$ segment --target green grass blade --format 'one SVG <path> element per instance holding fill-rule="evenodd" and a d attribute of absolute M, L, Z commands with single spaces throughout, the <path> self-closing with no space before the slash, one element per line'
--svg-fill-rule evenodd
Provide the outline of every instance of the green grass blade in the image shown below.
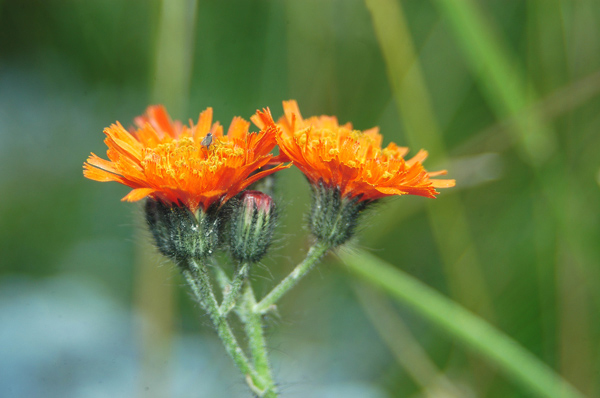
<path fill-rule="evenodd" d="M 403 303 L 469 348 L 473 350 L 496 366 L 507 375 L 541 397 L 558 398 L 583 398 L 583 396 L 549 367 L 508 336 L 463 307 L 409 275 L 367 252 L 358 251 L 340 253 L 340 257 L 353 273 L 383 290 L 388 294 Z"/>
<path fill-rule="evenodd" d="M 445 149 L 419 62 L 413 47 L 411 35 L 407 26 L 400 3 L 394 0 L 365 0 L 386 65 L 388 78 L 405 128 L 406 138 L 413 149 L 426 148 L 435 159 L 443 161 L 446 156 Z M 476 252 L 463 206 L 458 197 L 454 195 L 445 198 L 443 203 L 428 201 L 429 217 L 445 267 L 445 271 L 452 293 L 462 304 L 475 311 L 488 317 L 493 317 L 493 311 L 481 265 Z M 448 235 L 448 230 L 452 230 L 452 234 Z"/>
<path fill-rule="evenodd" d="M 529 90 L 525 73 L 498 34 L 493 30 L 492 25 L 484 16 L 472 0 L 436 0 L 435 2 L 443 16 L 450 24 L 464 53 L 467 62 L 477 77 L 483 92 L 498 117 L 502 119 L 511 118 L 516 122 L 516 128 L 510 130 L 514 139 L 524 158 L 535 165 L 540 165 L 554 152 L 556 140 L 551 130 L 547 128 L 537 113 L 526 110 L 531 102 L 528 94 Z"/>
<path fill-rule="evenodd" d="M 174 331 L 175 303 L 175 284 L 165 282 L 173 279 L 174 271 L 172 267 L 161 266 L 165 260 L 158 254 L 145 233 L 146 223 L 140 211 L 137 220 L 139 236 L 137 240 L 135 259 L 136 279 L 136 305 L 151 322 L 142 323 L 138 330 L 141 347 L 141 382 L 150 389 L 155 397 L 168 396 L 171 382 L 167 365 L 171 354 L 171 343 Z M 151 87 L 152 91 L 152 102 L 165 105 L 170 114 L 178 118 L 182 117 L 188 102 L 188 90 L 193 50 L 192 39 L 195 28 L 195 14 L 196 0 L 172 0 L 162 2 L 158 19 L 158 35 L 155 43 L 154 68 Z"/>
<path fill-rule="evenodd" d="M 194 39 L 196 12 L 197 4 L 196 0 L 173 0 L 162 2 L 156 47 L 154 70 L 154 82 L 152 96 L 153 101 L 164 104 L 174 117 L 179 118 L 183 117 L 188 104 L 194 45 Z"/>
<path fill-rule="evenodd" d="M 411 332 L 400 317 L 396 310 L 391 304 L 391 299 L 370 287 L 364 284 L 357 284 L 354 289 L 356 295 L 366 315 L 371 322 L 381 339 L 386 345 L 395 358 L 397 363 L 403 367 L 405 371 L 421 389 L 424 396 L 432 396 L 426 392 L 430 390 L 439 392 L 441 396 L 449 398 L 457 398 L 469 396 L 460 385 L 456 385 L 441 371 L 437 367 L 435 363 Z"/>
<path fill-rule="evenodd" d="M 534 184 L 537 191 L 535 207 L 544 210 L 548 204 L 551 218 L 555 219 L 557 256 L 549 261 L 539 261 L 540 286 L 550 294 L 547 283 L 556 275 L 561 275 L 556 281 L 559 323 L 558 333 L 561 347 L 559 355 L 565 377 L 587 392 L 594 383 L 593 371 L 588 371 L 592 362 L 591 353 L 589 322 L 592 313 L 586 298 L 588 288 L 584 281 L 592 278 L 596 268 L 594 261 L 587 259 L 585 253 L 591 253 L 592 244 L 586 249 L 589 234 L 580 226 L 585 224 L 585 214 L 594 213 L 594 208 L 582 212 L 586 206 L 582 198 L 586 196 L 585 185 L 579 186 L 565 153 L 556 151 L 557 138 L 552 126 L 544 121 L 542 111 L 531 106 L 535 96 L 531 81 L 527 81 L 526 72 L 513 53 L 493 27 L 493 21 L 486 17 L 473 0 L 435 0 L 443 18 L 449 22 L 467 62 L 476 75 L 484 93 L 497 116 L 512 121 L 510 129 L 519 150 L 534 172 Z M 562 23 L 569 20 L 564 13 L 572 11 L 571 5 L 563 2 L 530 2 L 529 27 L 551 26 L 555 40 L 549 39 L 546 33 L 543 37 L 553 43 L 551 47 L 545 46 L 539 51 L 533 46 L 539 39 L 531 36 L 530 54 L 537 59 L 552 58 L 556 61 L 531 70 L 529 74 L 560 76 L 562 68 L 569 70 L 569 64 L 594 65 L 594 40 L 596 36 L 586 29 L 576 46 L 582 49 L 575 53 L 567 51 L 562 46 L 570 41 L 561 35 Z M 538 245 L 538 256 L 549 256 L 547 245 L 542 242 L 544 218 L 549 214 L 534 219 Z M 551 336 L 556 326 L 551 323 L 544 333 Z M 542 10 L 549 21 L 536 21 L 542 15 L 536 10 Z M 561 93 L 561 105 L 572 99 Z M 564 132 L 564 136 L 574 136 L 578 133 L 574 130 Z M 595 25 L 580 19 L 579 23 L 584 27 Z M 541 300 L 547 314 L 551 308 Z M 593 8 L 587 8 L 587 15 L 593 15 Z M 580 54 L 578 63 L 573 58 L 574 54 Z M 582 2 L 578 7 L 587 6 L 592 3 Z M 562 42 L 554 44 L 558 38 Z M 575 126 L 571 118 L 570 126 Z M 589 91 L 595 88 L 590 84 Z"/>

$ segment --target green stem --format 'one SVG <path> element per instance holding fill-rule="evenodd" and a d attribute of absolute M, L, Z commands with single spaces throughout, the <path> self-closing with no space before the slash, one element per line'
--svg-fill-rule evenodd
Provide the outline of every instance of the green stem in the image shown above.
<path fill-rule="evenodd" d="M 238 269 L 236 273 L 232 282 L 226 286 L 226 293 L 224 290 L 224 297 L 221 305 L 219 311 L 222 316 L 226 316 L 235 306 L 241 291 L 241 288 L 248 275 L 250 264 L 248 263 L 243 263 Z"/>
<path fill-rule="evenodd" d="M 384 290 L 390 295 L 406 304 L 421 315 L 487 359 L 508 375 L 541 397 L 550 398 L 583 398 L 582 394 L 544 363 L 521 346 L 511 338 L 468 310 L 395 267 L 364 251 L 356 250 L 351 254 L 340 253 L 341 258 L 348 268 L 364 279 Z"/>
<path fill-rule="evenodd" d="M 257 373 L 266 382 L 264 397 L 276 397 L 277 393 L 268 359 L 268 354 L 264 334 L 261 314 L 251 311 L 256 304 L 254 292 L 250 284 L 248 282 L 243 295 L 243 305 L 239 312 L 240 318 L 244 324 L 246 334 L 248 338 L 248 343 L 252 356 L 254 367 Z"/>
<path fill-rule="evenodd" d="M 206 268 L 198 265 L 194 259 L 187 259 L 186 264 L 181 267 L 183 275 L 190 286 L 198 302 L 207 312 L 211 320 L 217 331 L 219 337 L 224 345 L 226 350 L 238 368 L 243 373 L 250 388 L 259 395 L 265 390 L 265 383 L 253 368 L 237 341 L 225 317 L 220 314 L 219 309 Z"/>
<path fill-rule="evenodd" d="M 310 271 L 327 251 L 331 248 L 329 245 L 318 240 L 310 249 L 306 257 L 301 263 L 297 265 L 295 269 L 266 296 L 257 304 L 254 306 L 253 311 L 258 314 L 263 314 L 269 311 L 280 298 L 298 283 L 298 281 Z"/>
<path fill-rule="evenodd" d="M 222 292 L 229 288 L 227 287 L 230 285 L 231 281 L 229 277 L 223 269 L 218 264 L 214 264 L 214 268 L 216 280 Z"/>

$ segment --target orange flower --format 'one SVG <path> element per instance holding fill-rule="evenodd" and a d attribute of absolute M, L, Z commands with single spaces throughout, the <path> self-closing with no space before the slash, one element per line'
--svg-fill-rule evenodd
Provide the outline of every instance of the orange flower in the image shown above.
<path fill-rule="evenodd" d="M 205 210 L 214 203 L 222 204 L 256 181 L 287 166 L 280 163 L 272 168 L 254 173 L 270 162 L 274 156 L 270 153 L 276 144 L 276 134 L 279 129 L 275 124 L 268 108 L 256 114 L 263 127 L 259 133 L 248 133 L 250 123 L 239 117 L 234 117 L 226 136 L 219 122 L 212 124 L 212 107 L 202 112 L 196 125 L 191 122 L 189 127 L 177 121 L 173 122 L 163 106 L 149 106 L 145 115 L 135 118 L 138 128 L 129 132 L 118 122 L 105 129 L 108 161 L 101 158 L 92 153 L 84 165 L 84 176 L 95 181 L 116 181 L 134 189 L 122 199 L 128 201 L 137 201 L 149 196 L 165 203 L 184 204 L 193 212 L 199 209 Z"/>
<path fill-rule="evenodd" d="M 354 130 L 350 122 L 340 126 L 336 117 L 326 116 L 303 118 L 295 100 L 283 101 L 284 115 L 278 122 L 280 129 L 277 139 L 282 154 L 277 159 L 281 161 L 291 161 L 304 173 L 311 183 L 316 185 L 320 182 L 329 187 L 339 187 L 342 197 L 357 198 L 361 201 L 371 201 L 387 196 L 409 194 L 434 198 L 438 193 L 434 188 L 446 188 L 455 186 L 455 180 L 430 179 L 431 177 L 446 174 L 445 170 L 434 172 L 428 172 L 423 168 L 422 163 L 428 155 L 423 149 L 410 159 L 405 159 L 408 148 L 391 143 L 385 148 L 381 148 L 382 137 L 377 127 L 364 131 Z M 266 126 L 258 113 L 251 120 L 260 127 Z"/>

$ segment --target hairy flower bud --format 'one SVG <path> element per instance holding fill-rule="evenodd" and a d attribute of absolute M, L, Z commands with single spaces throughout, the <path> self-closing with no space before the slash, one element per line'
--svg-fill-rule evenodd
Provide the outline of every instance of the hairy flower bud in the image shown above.
<path fill-rule="evenodd" d="M 161 201 L 149 198 L 146 202 L 145 210 L 147 223 L 153 235 L 157 247 L 162 254 L 176 261 L 188 258 L 202 259 L 211 256 L 218 244 L 218 233 L 220 220 L 216 206 L 212 206 L 206 211 L 199 209 L 194 213 L 183 205 L 165 205 Z"/>
<path fill-rule="evenodd" d="M 313 199 L 309 222 L 310 230 L 317 239 L 326 243 L 332 248 L 341 245 L 349 240 L 354 234 L 360 214 L 367 206 L 371 202 L 361 201 L 358 197 L 350 199 L 341 196 L 341 190 L 337 187 L 332 187 L 325 185 L 320 180 L 318 184 L 313 184 Z"/>
<path fill-rule="evenodd" d="M 240 195 L 232 210 L 230 218 L 230 250 L 233 258 L 240 262 L 258 262 L 265 254 L 271 242 L 276 222 L 276 213 L 275 204 L 270 196 L 258 191 L 244 191 Z"/>

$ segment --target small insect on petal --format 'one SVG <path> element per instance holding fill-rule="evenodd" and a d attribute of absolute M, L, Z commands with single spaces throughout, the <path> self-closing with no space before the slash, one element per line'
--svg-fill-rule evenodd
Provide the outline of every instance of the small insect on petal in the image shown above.
<path fill-rule="evenodd" d="M 207 150 L 209 149 L 213 139 L 212 137 L 212 133 L 209 132 L 204 138 L 201 142 L 201 145 L 205 147 Z"/>
<path fill-rule="evenodd" d="M 192 122 L 187 127 L 178 121 L 173 121 L 162 106 L 150 106 L 144 115 L 135 119 L 139 129 L 126 130 L 118 122 L 105 130 L 108 161 L 92 154 L 83 165 L 84 177 L 103 182 L 114 181 L 130 187 L 133 191 L 124 198 L 128 201 L 137 201 L 147 198 L 165 206 L 168 211 L 172 208 L 183 208 L 197 216 L 208 211 L 214 204 L 220 206 L 258 180 L 291 165 L 285 165 L 273 157 L 272 151 L 276 145 L 277 128 L 269 112 L 259 113 L 265 126 L 255 138 L 245 140 L 250 124 L 239 117 L 234 118 L 227 134 L 223 135 L 223 128 L 218 122 L 212 123 L 212 107 L 202 112 L 197 125 Z M 180 219 L 175 213 L 172 220 Z M 163 214 L 160 218 L 168 221 Z"/>

